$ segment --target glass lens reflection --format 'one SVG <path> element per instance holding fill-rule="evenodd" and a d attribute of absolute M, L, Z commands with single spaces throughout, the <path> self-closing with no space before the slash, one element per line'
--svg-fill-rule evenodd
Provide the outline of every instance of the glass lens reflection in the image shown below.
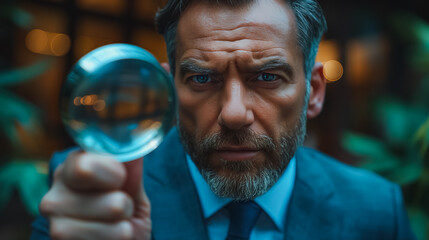
<path fill-rule="evenodd" d="M 63 120 L 73 139 L 85 150 L 100 154 L 110 154 L 119 161 L 128 161 L 136 159 L 145 155 L 156 148 L 161 142 L 173 123 L 175 98 L 171 80 L 159 65 L 154 65 L 154 58 L 147 59 L 143 58 L 122 59 L 122 58 L 104 62 L 98 67 L 94 67 L 92 72 L 85 71 L 77 65 L 63 86 L 62 100 Z"/>

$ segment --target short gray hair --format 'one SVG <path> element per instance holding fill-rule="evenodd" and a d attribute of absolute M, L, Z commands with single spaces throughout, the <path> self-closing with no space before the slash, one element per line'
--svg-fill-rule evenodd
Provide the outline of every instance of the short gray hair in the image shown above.
<path fill-rule="evenodd" d="M 316 0 L 285 0 L 294 12 L 297 26 L 297 41 L 302 52 L 303 56 L 303 67 L 307 82 L 307 87 L 306 100 L 307 102 L 310 89 L 310 85 L 308 82 L 310 78 L 321 37 L 327 29 L 326 21 L 322 9 Z M 167 46 L 167 53 L 170 65 L 171 71 L 174 77 L 175 70 L 176 36 L 179 19 L 182 13 L 193 0 L 169 0 L 165 7 L 161 9 L 157 12 L 155 20 L 158 32 L 163 35 Z M 242 6 L 253 2 L 256 0 L 198 0 L 201 1 L 206 1 L 212 3 L 220 4 L 232 7 Z"/>

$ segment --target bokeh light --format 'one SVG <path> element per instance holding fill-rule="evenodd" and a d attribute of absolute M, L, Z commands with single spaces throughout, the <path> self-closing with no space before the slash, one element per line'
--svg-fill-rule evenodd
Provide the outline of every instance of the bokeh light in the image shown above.
<path fill-rule="evenodd" d="M 27 34 L 26 39 L 26 45 L 28 49 L 32 52 L 39 54 L 55 56 L 62 56 L 67 54 L 70 49 L 71 45 L 71 41 L 68 35 L 61 33 L 48 32 L 40 29 L 33 29 Z"/>
<path fill-rule="evenodd" d="M 81 97 L 78 96 L 74 98 L 74 102 L 73 100 L 75 106 L 79 106 L 81 103 L 80 104 Z"/>
<path fill-rule="evenodd" d="M 40 53 L 44 52 L 48 44 L 48 35 L 45 31 L 38 29 L 33 29 L 27 34 L 26 41 L 26 45 L 29 50 L 36 53 Z"/>
<path fill-rule="evenodd" d="M 324 63 L 330 60 L 336 60 L 340 59 L 340 52 L 339 47 L 337 42 L 333 40 L 322 40 L 319 45 L 318 52 L 316 57 L 316 61 Z"/>
<path fill-rule="evenodd" d="M 63 34 L 55 34 L 52 39 L 50 45 L 51 49 L 50 49 L 53 54 L 57 56 L 62 56 L 66 54 L 69 51 L 71 44 L 70 38 L 67 35 Z"/>
<path fill-rule="evenodd" d="M 323 64 L 323 73 L 325 77 L 328 82 L 333 82 L 338 80 L 342 77 L 343 73 L 343 68 L 340 62 L 339 62 L 335 60 L 330 60 Z"/>
<path fill-rule="evenodd" d="M 106 106 L 106 102 L 104 100 L 98 99 L 100 100 L 96 100 L 93 105 L 94 110 L 99 111 L 100 111 L 104 110 Z"/>

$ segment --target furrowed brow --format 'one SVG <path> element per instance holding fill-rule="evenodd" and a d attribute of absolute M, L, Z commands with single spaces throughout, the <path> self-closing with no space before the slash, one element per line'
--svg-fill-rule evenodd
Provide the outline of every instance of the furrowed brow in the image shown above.
<path fill-rule="evenodd" d="M 292 77 L 294 73 L 294 70 L 292 66 L 288 63 L 280 59 L 274 59 L 269 61 L 268 61 L 261 65 L 256 66 L 252 66 L 250 69 L 251 72 L 263 72 L 269 70 L 273 70 L 278 69 L 283 71 L 288 75 Z"/>
<path fill-rule="evenodd" d="M 190 59 L 185 59 L 187 60 L 182 61 L 179 66 L 179 73 L 181 78 L 182 78 L 188 73 L 194 73 L 212 75 L 217 75 L 218 73 L 214 70 L 202 67 L 195 61 Z"/>

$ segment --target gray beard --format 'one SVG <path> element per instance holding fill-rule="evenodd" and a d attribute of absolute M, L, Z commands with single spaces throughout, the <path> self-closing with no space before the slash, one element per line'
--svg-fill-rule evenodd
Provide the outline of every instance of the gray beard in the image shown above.
<path fill-rule="evenodd" d="M 291 159 L 294 155 L 298 146 L 302 145 L 305 137 L 306 127 L 306 116 L 304 110 L 297 124 L 293 129 L 282 134 L 277 145 L 272 138 L 266 135 L 258 135 L 250 129 L 246 129 L 235 131 L 222 128 L 220 132 L 202 139 L 196 139 L 195 135 L 190 134 L 178 120 L 178 124 L 181 140 L 185 149 L 192 159 L 213 192 L 219 197 L 230 198 L 240 201 L 244 201 L 251 200 L 265 193 L 276 183 L 287 167 Z M 217 169 L 210 162 L 209 157 L 213 151 L 227 144 L 252 146 L 263 151 L 268 156 L 262 164 L 254 161 L 233 162 L 222 159 L 216 159 L 221 167 Z M 218 173 L 222 171 L 226 171 L 234 173 L 226 176 Z"/>

